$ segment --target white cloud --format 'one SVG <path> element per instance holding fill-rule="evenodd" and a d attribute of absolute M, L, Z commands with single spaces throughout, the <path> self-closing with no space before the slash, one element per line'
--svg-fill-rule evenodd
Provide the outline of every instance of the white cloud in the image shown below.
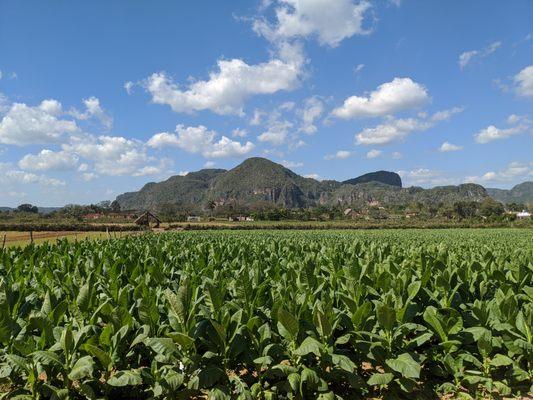
<path fill-rule="evenodd" d="M 98 119 L 103 126 L 108 130 L 112 128 L 113 124 L 113 118 L 106 113 L 100 104 L 100 100 L 94 96 L 87 99 L 82 99 L 86 109 L 82 112 L 76 109 L 72 109 L 69 114 L 80 120 L 87 120 L 93 118 Z"/>
<path fill-rule="evenodd" d="M 514 78 L 516 86 L 516 91 L 518 95 L 525 97 L 533 97 L 533 65 L 530 65 L 521 70 Z"/>
<path fill-rule="evenodd" d="M 266 124 L 266 131 L 258 136 L 258 140 L 261 142 L 267 142 L 273 145 L 278 146 L 285 143 L 290 131 L 293 127 L 293 123 L 287 120 L 282 118 L 280 113 L 276 110 L 269 115 Z"/>
<path fill-rule="evenodd" d="M 131 81 L 128 81 L 124 83 L 124 88 L 129 96 L 130 95 L 133 93 L 133 88 L 135 84 Z"/>
<path fill-rule="evenodd" d="M 130 175 L 135 173 L 146 166 L 152 160 L 146 153 L 146 149 L 143 143 L 139 141 L 122 137 L 110 136 L 102 136 L 96 137 L 90 135 L 71 137 L 70 142 L 62 145 L 64 151 L 75 154 L 85 159 L 93 161 L 95 170 L 100 174 L 113 176 Z"/>
<path fill-rule="evenodd" d="M 18 163 L 18 165 L 22 170 L 36 171 L 43 170 L 41 171 L 52 170 L 58 171 L 61 170 L 73 170 L 76 166 L 79 160 L 79 159 L 76 155 L 63 151 L 55 152 L 48 149 L 44 149 L 39 153 L 34 155 L 30 154 L 25 155 Z"/>
<path fill-rule="evenodd" d="M 64 135 L 75 133 L 79 131 L 75 121 L 60 119 L 60 117 L 63 113 L 61 103 L 51 99 L 42 101 L 38 106 L 32 107 L 22 103 L 15 103 L 10 106 L 6 114 L 0 122 L 0 143 L 21 146 L 35 144 L 45 144 L 59 142 Z"/>
<path fill-rule="evenodd" d="M 484 58 L 495 52 L 501 45 L 501 42 L 497 41 L 498 42 L 494 42 L 484 49 L 482 50 L 475 50 L 463 52 L 459 57 L 458 63 L 461 69 L 463 69 L 471 62 L 475 59 L 479 59 Z"/>
<path fill-rule="evenodd" d="M 280 162 L 283 166 L 290 169 L 295 168 L 303 167 L 303 162 L 296 162 L 284 160 Z"/>
<path fill-rule="evenodd" d="M 373 149 L 368 152 L 367 151 L 366 157 L 367 159 L 371 159 L 376 158 L 382 155 L 382 151 L 375 149 Z"/>
<path fill-rule="evenodd" d="M 263 63 L 251 65 L 240 59 L 222 60 L 217 61 L 218 71 L 209 73 L 209 79 L 197 81 L 190 84 L 184 89 L 179 86 L 163 72 L 153 74 L 145 81 L 145 87 L 152 96 L 153 103 L 169 105 L 173 111 L 180 113 L 189 113 L 202 110 L 210 110 L 218 114 L 226 115 L 231 114 L 244 115 L 243 108 L 246 100 L 253 95 L 272 94 L 284 90 L 290 90 L 296 87 L 300 80 L 304 61 L 299 47 L 286 45 L 280 51 L 279 57 Z"/>
<path fill-rule="evenodd" d="M 85 182 L 89 182 L 98 178 L 98 175 L 92 172 L 86 172 L 82 174 L 82 178 Z"/>
<path fill-rule="evenodd" d="M 359 64 L 355 67 L 354 66 L 353 72 L 354 74 L 358 74 L 365 66 L 365 64 L 361 64 L 363 63 Z"/>
<path fill-rule="evenodd" d="M 149 165 L 151 166 L 146 166 L 141 168 L 132 174 L 133 176 L 137 177 L 141 177 L 160 174 L 162 171 L 160 170 L 162 169 L 157 166 Z"/>
<path fill-rule="evenodd" d="M 401 170 L 396 172 L 399 174 L 406 185 L 423 186 L 450 185 L 456 183 L 456 180 L 445 175 L 444 176 L 442 172 L 428 169 L 429 168 L 418 168 L 408 171 Z"/>
<path fill-rule="evenodd" d="M 339 45 L 341 41 L 354 35 L 363 35 L 371 32 L 363 27 L 366 12 L 371 8 L 370 2 L 366 1 L 355 2 L 351 0 L 278 0 L 275 10 L 276 21 L 271 23 L 264 19 L 255 19 L 253 27 L 255 31 L 272 42 L 276 42 L 298 38 L 316 37 L 320 44 L 335 47 Z"/>
<path fill-rule="evenodd" d="M 372 128 L 366 128 L 355 136 L 356 143 L 362 145 L 382 145 L 397 141 L 402 140 L 412 133 L 423 131 L 429 129 L 439 122 L 449 118 L 456 113 L 463 110 L 460 108 L 455 108 L 450 110 L 440 111 L 430 116 L 423 113 L 417 118 L 395 119 L 391 118 L 382 124 Z"/>
<path fill-rule="evenodd" d="M 189 171 L 179 171 L 178 174 L 180 176 L 184 176 L 188 175 Z"/>
<path fill-rule="evenodd" d="M 336 159 L 343 160 L 349 158 L 353 153 L 349 151 L 344 150 L 340 150 L 333 154 L 329 154 L 325 156 L 324 157 L 325 160 L 329 160 Z"/>
<path fill-rule="evenodd" d="M 208 160 L 208 161 L 205 162 L 203 167 L 206 168 L 210 169 L 211 168 L 215 167 L 216 163 L 213 161 Z"/>
<path fill-rule="evenodd" d="M 205 126 L 201 125 L 194 127 L 186 127 L 182 125 L 176 125 L 176 134 L 164 132 L 155 135 L 147 142 L 148 146 L 155 148 L 161 148 L 167 146 L 177 147 L 190 153 L 199 153 L 208 158 L 237 157 L 245 155 L 251 152 L 255 146 L 249 141 L 244 144 L 232 140 L 223 135 L 218 141 L 214 140 L 217 135 L 215 131 L 209 131 Z"/>
<path fill-rule="evenodd" d="M 474 136 L 477 143 L 484 144 L 495 140 L 504 139 L 522 132 L 516 127 L 504 129 L 497 128 L 495 125 L 491 125 L 480 131 Z"/>
<path fill-rule="evenodd" d="M 8 163 L 0 163 L 0 170 L 2 170 L 2 174 L 0 174 L 0 184 L 5 185 L 21 184 L 25 185 L 30 184 L 38 184 L 45 187 L 55 187 L 64 186 L 67 184 L 63 181 L 58 179 L 48 177 L 44 175 L 39 175 L 19 170 L 13 169 L 12 165 Z"/>
<path fill-rule="evenodd" d="M 252 117 L 249 123 L 253 126 L 257 126 L 261 124 L 262 122 L 263 117 L 267 115 L 266 112 L 263 111 L 258 109 L 255 109 Z"/>
<path fill-rule="evenodd" d="M 399 152 L 393 152 L 392 154 L 392 158 L 398 160 L 396 159 L 400 159 L 403 158 L 403 154 Z"/>
<path fill-rule="evenodd" d="M 464 111 L 464 107 L 453 107 L 455 108 L 439 111 L 435 113 L 431 116 L 431 120 L 435 122 L 446 121 L 450 119 L 453 115 L 461 112 Z"/>
<path fill-rule="evenodd" d="M 496 182 L 507 182 L 516 181 L 522 179 L 530 179 L 533 175 L 533 163 L 512 162 L 504 169 L 500 171 L 491 171 L 487 172 L 480 176 L 470 176 L 465 178 L 464 182 L 475 182 L 479 183 Z"/>
<path fill-rule="evenodd" d="M 343 105 L 333 110 L 332 114 L 337 117 L 345 119 L 386 116 L 404 110 L 419 107 L 429 101 L 429 96 L 425 87 L 415 82 L 409 78 L 395 78 L 390 82 L 384 83 L 375 90 L 365 96 L 351 96 L 344 101 Z"/>
<path fill-rule="evenodd" d="M 317 129 L 315 122 L 316 119 L 320 118 L 324 111 L 324 107 L 323 103 L 316 95 L 305 100 L 302 108 L 297 111 L 297 113 L 301 119 L 301 125 L 300 130 L 305 133 L 310 134 L 316 133 Z"/>
<path fill-rule="evenodd" d="M 247 136 L 248 135 L 248 131 L 245 129 L 244 129 L 237 128 L 232 131 L 232 137 L 236 137 L 243 138 Z"/>
<path fill-rule="evenodd" d="M 485 144 L 495 140 L 505 139 L 515 135 L 526 133 L 533 133 L 533 123 L 526 117 L 513 114 L 507 118 L 507 123 L 512 126 L 505 128 L 499 128 L 493 125 L 491 125 L 481 130 L 474 135 L 475 141 L 481 144 Z"/>
<path fill-rule="evenodd" d="M 459 151 L 463 149 L 463 146 L 455 145 L 449 142 L 446 141 L 442 143 L 443 144 L 439 147 L 439 151 L 442 152 L 450 152 Z"/>
<path fill-rule="evenodd" d="M 309 178 L 317 180 L 322 180 L 320 175 L 319 175 L 315 173 L 312 173 L 304 175 L 305 178 Z"/>

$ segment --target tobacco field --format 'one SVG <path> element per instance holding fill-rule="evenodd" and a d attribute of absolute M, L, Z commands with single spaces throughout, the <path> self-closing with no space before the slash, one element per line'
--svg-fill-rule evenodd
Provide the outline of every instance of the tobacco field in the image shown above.
<path fill-rule="evenodd" d="M 122 239 L 52 243 L 0 249 L 0 399 L 361 399 L 374 398 L 490 398 L 524 396 L 532 393 L 533 367 L 533 229 L 455 230 L 189 232 L 150 234 Z"/>

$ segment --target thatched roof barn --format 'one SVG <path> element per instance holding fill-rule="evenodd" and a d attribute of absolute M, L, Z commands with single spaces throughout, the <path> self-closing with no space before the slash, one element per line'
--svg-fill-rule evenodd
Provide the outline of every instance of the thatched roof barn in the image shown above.
<path fill-rule="evenodd" d="M 158 228 L 161 222 L 159 218 L 150 212 L 146 211 L 135 220 L 135 224 L 141 226 L 150 227 L 151 222 L 152 223 L 154 227 Z"/>

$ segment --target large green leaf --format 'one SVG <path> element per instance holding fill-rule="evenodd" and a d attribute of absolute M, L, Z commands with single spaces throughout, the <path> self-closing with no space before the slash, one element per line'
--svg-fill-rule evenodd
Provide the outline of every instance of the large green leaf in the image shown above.
<path fill-rule="evenodd" d="M 91 356 L 84 356 L 76 361 L 76 362 L 68 374 L 68 378 L 74 381 L 77 381 L 87 377 L 89 377 L 93 374 L 94 364 Z"/>
<path fill-rule="evenodd" d="M 413 359 L 410 354 L 406 353 L 402 353 L 396 359 L 387 359 L 386 364 L 393 370 L 400 373 L 404 377 L 409 378 L 413 378 L 417 379 L 420 377 L 421 365 Z"/>
<path fill-rule="evenodd" d="M 135 386 L 141 385 L 143 382 L 142 378 L 139 372 L 134 370 L 122 370 L 124 371 L 119 371 L 114 374 L 107 382 L 108 385 L 116 387 Z"/>
<path fill-rule="evenodd" d="M 394 374 L 390 373 L 375 373 L 368 379 L 367 383 L 372 386 L 382 385 L 386 385 L 390 383 L 394 378 Z"/>
<path fill-rule="evenodd" d="M 320 356 L 323 345 L 315 339 L 311 337 L 307 337 L 294 352 L 296 354 L 302 356 L 304 356 L 311 353 L 315 354 L 316 356 Z"/>
<path fill-rule="evenodd" d="M 298 334 L 299 330 L 299 325 L 298 321 L 294 316 L 284 309 L 280 308 L 278 312 L 278 331 L 285 339 L 290 340 L 295 340 Z"/>

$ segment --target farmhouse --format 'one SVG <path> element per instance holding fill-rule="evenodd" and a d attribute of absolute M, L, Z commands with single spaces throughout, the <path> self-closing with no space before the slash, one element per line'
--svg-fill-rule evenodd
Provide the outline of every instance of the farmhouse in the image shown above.
<path fill-rule="evenodd" d="M 525 210 L 521 211 L 523 212 L 519 212 L 516 214 L 517 218 L 529 218 L 531 217 L 531 213 Z"/>

